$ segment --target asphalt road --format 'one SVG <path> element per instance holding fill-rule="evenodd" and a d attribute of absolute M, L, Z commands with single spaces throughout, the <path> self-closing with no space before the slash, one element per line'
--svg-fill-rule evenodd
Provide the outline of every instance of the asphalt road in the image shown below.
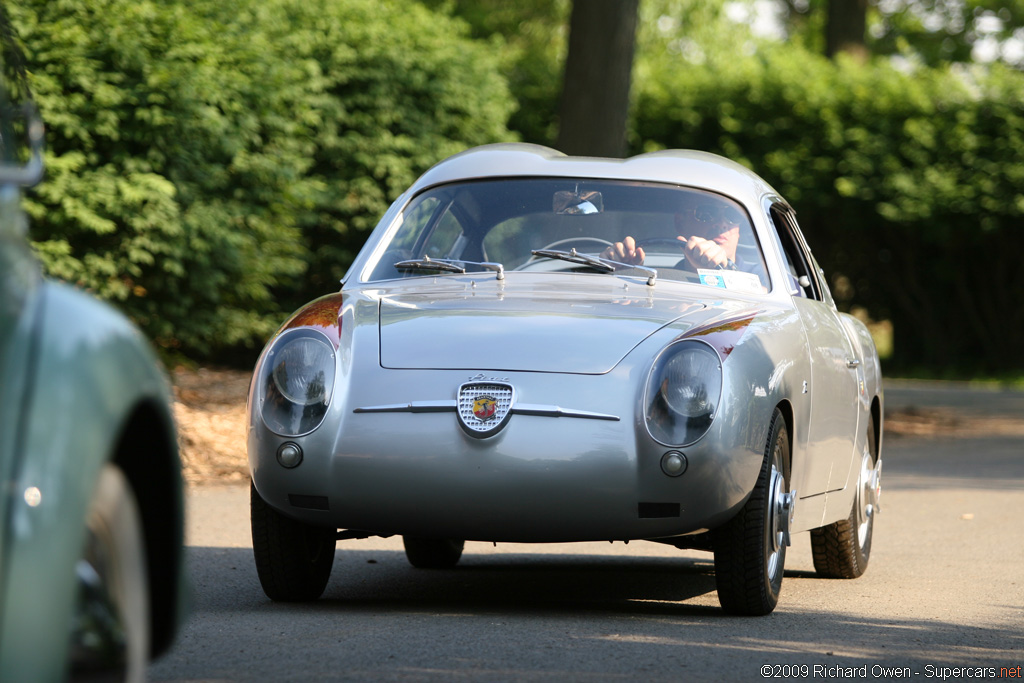
<path fill-rule="evenodd" d="M 248 529 L 248 489 L 207 487 L 189 491 L 188 558 L 193 588 L 192 613 L 173 650 L 149 668 L 152 681 L 302 681 L 325 680 L 408 681 L 600 681 L 759 680 L 766 673 L 790 680 L 830 678 L 948 680 L 1022 674 L 1024 646 L 1024 435 L 889 437 L 884 440 L 884 490 L 869 570 L 853 581 L 819 579 L 814 574 L 808 534 L 799 534 L 790 549 L 780 605 L 772 615 L 759 618 L 728 617 L 718 609 L 710 555 L 641 542 L 542 546 L 469 543 L 459 567 L 442 571 L 415 570 L 406 563 L 399 539 L 340 542 L 333 575 L 322 600 L 306 605 L 274 604 L 263 596 L 254 568 Z M 890 383 L 885 394 L 889 407 L 950 407 L 980 416 L 1024 417 L 1024 392 L 972 391 L 960 385 Z"/>

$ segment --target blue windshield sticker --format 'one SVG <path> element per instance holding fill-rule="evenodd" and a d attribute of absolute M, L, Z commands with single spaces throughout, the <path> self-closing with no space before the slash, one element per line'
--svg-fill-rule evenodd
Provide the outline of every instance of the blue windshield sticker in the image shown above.
<path fill-rule="evenodd" d="M 721 288 L 726 288 L 725 279 L 716 271 L 701 270 L 699 273 L 700 282 L 704 285 Z"/>
<path fill-rule="evenodd" d="M 765 290 L 756 274 L 738 271 L 727 270 L 698 269 L 698 275 L 701 283 L 708 286 L 736 291 L 762 294 Z"/>

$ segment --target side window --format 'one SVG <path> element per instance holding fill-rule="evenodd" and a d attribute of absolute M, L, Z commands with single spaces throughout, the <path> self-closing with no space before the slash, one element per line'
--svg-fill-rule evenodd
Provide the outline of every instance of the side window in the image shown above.
<path fill-rule="evenodd" d="M 402 224 L 389 246 L 391 251 L 404 250 L 409 252 L 407 256 L 412 257 L 412 252 L 425 227 L 438 208 L 440 201 L 434 197 L 428 197 L 420 201 L 416 202 L 407 210 L 402 218 Z"/>
<path fill-rule="evenodd" d="M 458 257 L 456 246 L 463 233 L 462 226 L 449 208 L 439 219 L 423 247 L 423 253 L 432 258 L 454 258 Z"/>
<path fill-rule="evenodd" d="M 789 281 L 786 285 L 792 294 L 821 301 L 822 297 L 819 282 L 813 267 L 813 263 L 803 245 L 796 222 L 791 210 L 780 204 L 775 204 L 770 211 L 778 246 L 783 255 Z"/>

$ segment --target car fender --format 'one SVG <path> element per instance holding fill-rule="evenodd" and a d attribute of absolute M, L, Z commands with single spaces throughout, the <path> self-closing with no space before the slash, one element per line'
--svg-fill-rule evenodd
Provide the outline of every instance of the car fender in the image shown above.
<path fill-rule="evenodd" d="M 2 615 L 33 614 L 36 618 L 29 622 L 9 623 L 0 618 L 0 661 L 4 662 L 4 677 L 22 670 L 38 680 L 58 679 L 63 673 L 67 644 L 52 634 L 73 611 L 78 589 L 74 569 L 84 541 L 83 520 L 103 463 L 117 459 L 132 483 L 149 540 L 154 533 L 169 535 L 178 551 L 172 556 L 151 555 L 148 559 L 153 573 L 153 561 L 169 565 L 157 571 L 154 593 L 162 588 L 169 603 L 154 605 L 154 615 L 161 620 L 154 633 L 159 639 L 153 650 L 165 648 L 180 616 L 181 593 L 182 491 L 177 447 L 169 405 L 169 386 L 143 336 L 119 312 L 68 286 L 46 282 L 32 301 L 35 327 L 15 342 L 26 347 L 28 363 L 8 487 L 11 492 L 3 551 Z M 136 461 L 147 454 L 118 451 L 124 437 L 130 429 L 151 429 L 149 463 Z M 132 426 L 135 416 L 149 415 L 148 427 Z M 38 647 L 38 643 L 54 643 L 60 651 Z"/>

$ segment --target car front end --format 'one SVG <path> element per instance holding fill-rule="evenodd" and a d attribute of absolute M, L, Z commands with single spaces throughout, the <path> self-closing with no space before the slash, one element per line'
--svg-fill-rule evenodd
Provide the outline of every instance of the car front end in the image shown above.
<path fill-rule="evenodd" d="M 561 280 L 559 296 L 547 295 L 540 311 L 533 303 L 561 276 L 537 275 L 513 284 L 478 275 L 449 279 L 428 289 L 401 284 L 325 297 L 295 316 L 268 346 L 256 369 L 250 405 L 249 448 L 254 484 L 267 503 L 306 523 L 384 535 L 395 534 L 489 541 L 543 542 L 661 538 L 702 532 L 730 518 L 750 493 L 762 459 L 763 436 L 758 430 L 771 406 L 739 412 L 723 410 L 739 393 L 749 394 L 745 353 L 733 351 L 757 312 L 743 300 L 711 307 L 686 294 L 610 293 L 585 282 L 574 287 Z M 729 345 L 714 341 L 723 321 L 736 321 Z M 620 333 L 599 332 L 620 326 Z"/>

